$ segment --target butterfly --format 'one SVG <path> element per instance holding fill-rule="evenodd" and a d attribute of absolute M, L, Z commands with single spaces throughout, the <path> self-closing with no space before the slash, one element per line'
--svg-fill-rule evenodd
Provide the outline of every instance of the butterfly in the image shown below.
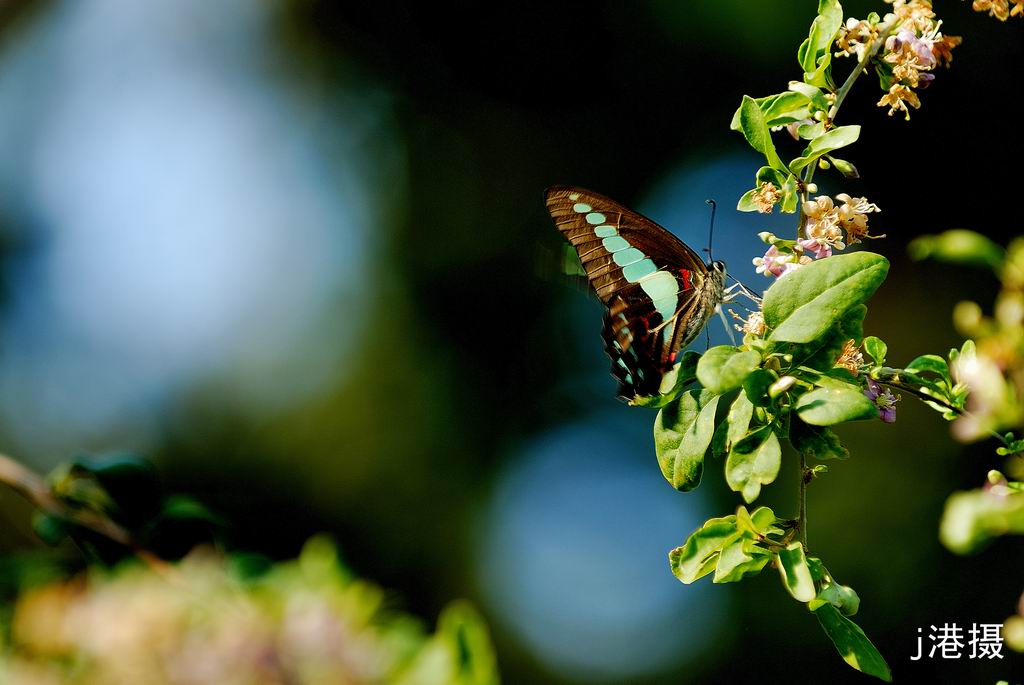
<path fill-rule="evenodd" d="M 646 217 L 600 194 L 573 186 L 553 186 L 545 191 L 546 205 L 558 228 L 574 247 L 593 290 L 606 307 L 602 334 L 606 351 L 612 362 L 612 375 L 618 382 L 618 396 L 627 401 L 668 391 L 661 382 L 678 360 L 679 352 L 697 337 L 726 296 L 726 265 L 720 261 L 706 262 L 679 238 Z"/>

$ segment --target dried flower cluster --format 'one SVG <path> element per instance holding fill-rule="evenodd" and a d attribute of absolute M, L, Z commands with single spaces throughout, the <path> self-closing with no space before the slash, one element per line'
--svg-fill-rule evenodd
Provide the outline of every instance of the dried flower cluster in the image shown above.
<path fill-rule="evenodd" d="M 859 375 L 861 368 L 865 363 L 864 358 L 855 340 L 851 339 L 845 343 L 835 365 L 837 367 L 844 368 L 849 371 L 855 376 Z"/>
<path fill-rule="evenodd" d="M 745 318 L 741 317 L 730 309 L 730 314 L 738 321 L 742 322 L 742 324 L 733 324 L 736 330 L 745 334 L 750 334 L 759 337 L 763 336 L 767 329 L 763 314 L 760 310 L 753 311 Z"/>
<path fill-rule="evenodd" d="M 803 203 L 802 209 L 804 216 L 802 236 L 792 243 L 780 240 L 771 234 L 762 234 L 762 238 L 770 245 L 764 255 L 752 260 L 757 272 L 769 276 L 781 277 L 816 259 L 825 258 L 867 238 L 885 237 L 869 235 L 868 214 L 880 211 L 877 205 L 862 197 L 855 198 L 843 193 L 837 195 L 835 199 L 843 204 L 837 205 L 830 196 L 821 196 Z"/>
<path fill-rule="evenodd" d="M 763 213 L 771 213 L 774 205 L 778 203 L 781 198 L 781 190 L 771 182 L 765 181 L 760 186 L 754 196 L 754 200 L 758 212 Z"/>
<path fill-rule="evenodd" d="M 1024 0 L 974 0 L 972 6 L 975 11 L 981 12 L 985 12 L 1001 21 L 1005 21 L 1012 16 L 1024 16 Z"/>
<path fill-rule="evenodd" d="M 859 20 L 850 16 L 842 27 L 836 40 L 836 46 L 840 49 L 835 54 L 839 57 L 855 55 L 859 61 L 864 58 L 866 52 L 879 35 L 878 23 L 865 20 Z"/>
<path fill-rule="evenodd" d="M 952 49 L 962 42 L 961 37 L 943 35 L 941 31 L 941 21 L 936 20 L 930 0 L 886 0 L 893 5 L 892 11 L 883 20 L 894 28 L 894 33 L 886 37 L 880 62 L 876 67 L 888 92 L 878 101 L 878 106 L 888 107 L 890 116 L 900 110 L 909 120 L 909 108 L 920 108 L 920 99 L 914 89 L 925 89 L 934 79 L 933 69 L 942 64 L 948 66 L 952 59 Z"/>

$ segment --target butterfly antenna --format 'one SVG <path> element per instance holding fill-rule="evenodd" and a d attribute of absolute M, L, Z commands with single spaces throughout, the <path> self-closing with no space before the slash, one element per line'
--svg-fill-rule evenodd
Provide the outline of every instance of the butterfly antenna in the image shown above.
<path fill-rule="evenodd" d="M 717 204 L 714 199 L 706 199 L 705 203 L 711 206 L 711 214 L 709 232 L 708 246 L 707 250 L 709 257 L 709 261 L 713 261 L 712 249 L 713 241 L 713 233 Z"/>

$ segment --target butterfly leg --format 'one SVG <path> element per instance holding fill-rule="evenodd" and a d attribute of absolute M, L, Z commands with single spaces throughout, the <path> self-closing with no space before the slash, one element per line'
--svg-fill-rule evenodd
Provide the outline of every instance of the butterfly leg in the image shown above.
<path fill-rule="evenodd" d="M 725 316 L 723 308 L 720 305 L 715 308 L 720 317 L 723 325 L 726 331 L 729 336 L 731 342 L 735 347 L 736 343 L 735 336 L 731 327 L 729 326 L 728 321 Z"/>
<path fill-rule="evenodd" d="M 724 290 L 723 303 L 729 303 L 734 301 L 741 295 L 745 297 L 758 307 L 760 307 L 762 299 L 752 293 L 739 281 L 728 287 Z"/>
<path fill-rule="evenodd" d="M 726 297 L 724 301 L 731 301 L 741 294 L 746 297 L 751 301 L 759 306 L 761 303 L 761 298 L 755 294 L 742 283 L 738 280 L 733 284 L 724 289 L 724 293 Z"/>

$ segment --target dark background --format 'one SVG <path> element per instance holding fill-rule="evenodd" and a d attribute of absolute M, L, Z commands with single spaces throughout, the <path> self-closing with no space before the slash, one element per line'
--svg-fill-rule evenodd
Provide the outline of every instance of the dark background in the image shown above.
<path fill-rule="evenodd" d="M 720 201 L 716 248 L 743 281 L 766 288 L 748 261 L 760 253 L 759 229 L 791 230 L 791 218 L 740 216 L 731 208 L 760 165 L 728 123 L 742 96 L 776 93 L 799 74 L 794 54 L 814 15 L 815 2 L 549 3 L 544 9 L 471 3 L 175 2 L 148 9 L 112 0 L 83 7 L 44 2 L 6 4 L 0 55 L 0 275 L 0 447 L 42 470 L 78 453 L 130 449 L 158 462 L 171 490 L 192 493 L 231 521 L 230 545 L 285 559 L 316 531 L 333 534 L 352 568 L 395 591 L 395 603 L 432 621 L 446 601 L 469 596 L 489 619 L 506 683 L 860 682 L 864 677 L 843 665 L 807 610 L 786 596 L 773 572 L 735 586 L 678 585 L 663 556 L 704 519 L 732 512 L 739 501 L 712 462 L 697 493 L 677 494 L 659 478 L 650 432 L 654 413 L 617 404 L 598 336 L 601 309 L 559 272 L 562 244 L 542 204 L 542 189 L 557 182 L 592 188 L 648 213 L 697 247 L 706 241 L 706 196 Z M 874 105 L 881 93 L 872 75 L 857 84 L 839 120 L 863 125 L 861 140 L 845 152 L 863 178 L 849 183 L 820 171 L 821 192 L 866 195 L 884 210 L 871 224 L 888 239 L 870 244 L 893 262 L 889 278 L 871 303 L 865 330 L 887 339 L 893 364 L 959 344 L 950 313 L 960 299 L 990 304 L 998 286 L 989 273 L 907 260 L 906 245 L 915 236 L 962 226 L 1004 242 L 1018 234 L 1022 21 L 999 22 L 950 1 L 936 3 L 945 33 L 965 37 L 907 122 Z M 1001 539 L 976 557 L 957 558 L 939 545 L 936 528 L 948 493 L 977 486 L 997 461 L 991 444 L 958 446 L 937 414 L 907 398 L 895 425 L 861 424 L 839 430 L 853 456 L 814 484 L 809 493 L 810 549 L 863 599 L 858 621 L 889 661 L 897 681 L 990 682 L 1024 674 L 1019 655 L 995 662 L 911 660 L 919 629 L 946 622 L 999 623 L 1016 609 L 1024 553 L 1017 539 Z M 26 506 L 1 493 L 3 551 L 33 548 Z M 796 468 L 787 454 L 780 477 L 761 497 L 785 517 L 795 512 Z M 885 11 L 882 2 L 846 4 L 847 17 Z M 837 59 L 836 78 L 843 79 L 852 62 Z M 799 146 L 780 142 L 784 158 Z"/>

